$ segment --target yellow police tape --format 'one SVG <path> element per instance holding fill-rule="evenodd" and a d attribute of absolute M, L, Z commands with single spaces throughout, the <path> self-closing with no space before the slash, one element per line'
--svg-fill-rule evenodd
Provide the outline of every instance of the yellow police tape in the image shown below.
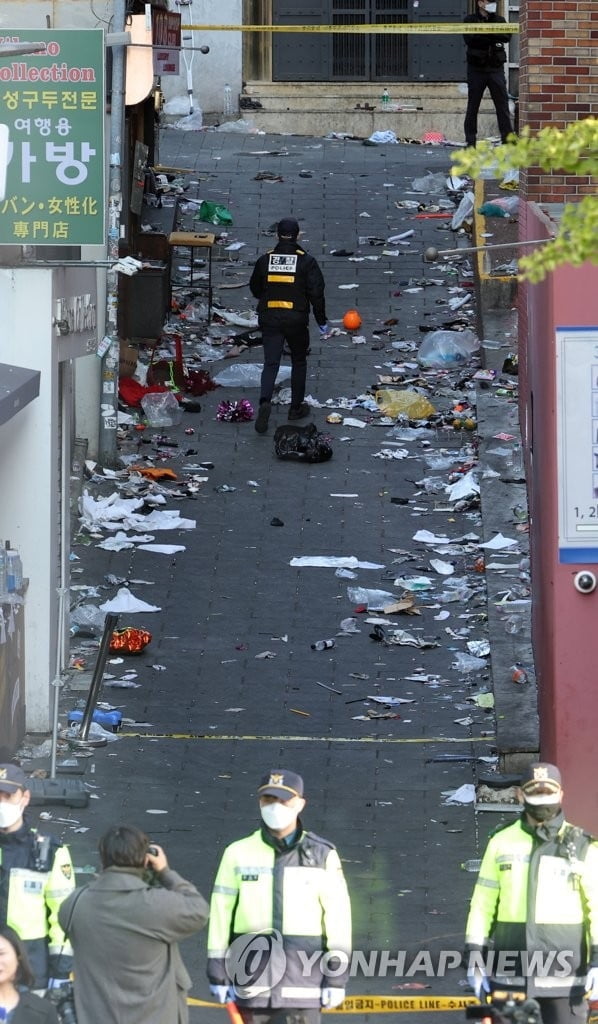
<path fill-rule="evenodd" d="M 477 1005 L 479 1000 L 474 996 L 434 996 L 404 997 L 357 995 L 346 997 L 342 1005 L 334 1010 L 323 1010 L 324 1013 L 363 1013 L 429 1012 L 442 1011 L 453 1011 L 462 1010 L 469 1005 Z M 210 1007 L 216 1009 L 224 1009 L 224 1005 L 188 997 L 186 1002 L 191 1006 Z"/>
<path fill-rule="evenodd" d="M 315 25 L 255 25 L 239 24 L 235 25 L 183 24 L 182 29 L 186 31 L 226 31 L 292 33 L 374 34 L 468 34 L 472 32 L 472 24 L 454 23 L 431 23 L 402 23 Z M 507 23 L 475 24 L 475 34 L 502 34 L 506 32 L 515 34 L 519 32 L 519 24 L 511 22 Z"/>
<path fill-rule="evenodd" d="M 447 744 L 485 742 L 489 742 L 494 738 L 490 735 L 467 737 L 423 737 L 409 738 L 375 737 L 340 737 L 336 736 L 242 735 L 230 734 L 220 735 L 189 733 L 146 733 L 127 731 L 119 732 L 119 737 L 142 739 L 228 741 L 285 742 L 301 742 L 312 743 L 317 742 L 330 743 L 415 744 Z"/>

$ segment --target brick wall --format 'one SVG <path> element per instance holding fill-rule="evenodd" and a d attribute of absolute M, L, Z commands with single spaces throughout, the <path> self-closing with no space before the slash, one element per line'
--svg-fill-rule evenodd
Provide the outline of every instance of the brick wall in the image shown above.
<path fill-rule="evenodd" d="M 520 14 L 521 30 L 520 73 L 520 124 L 529 126 L 533 132 L 550 125 L 562 127 L 571 122 L 591 116 L 598 117 L 598 0 L 522 0 Z M 522 186 L 529 201 L 555 202 L 574 201 L 576 197 L 596 193 L 598 186 L 596 179 L 544 173 L 533 167 L 522 173 Z"/>

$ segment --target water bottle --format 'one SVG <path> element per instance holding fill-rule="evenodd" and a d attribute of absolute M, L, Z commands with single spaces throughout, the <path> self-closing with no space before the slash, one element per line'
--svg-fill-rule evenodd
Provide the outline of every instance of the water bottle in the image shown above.
<path fill-rule="evenodd" d="M 15 587 L 15 591 L 21 591 L 23 584 L 23 578 L 22 561 L 20 555 L 17 550 L 15 553 L 14 565 Z"/>
<path fill-rule="evenodd" d="M 6 570 L 6 562 L 5 551 L 2 545 L 0 543 L 0 595 L 7 593 Z"/>
<path fill-rule="evenodd" d="M 17 567 L 16 563 L 17 553 L 13 548 L 6 551 L 6 588 L 8 593 L 14 593 L 16 590 L 16 577 Z"/>
<path fill-rule="evenodd" d="M 387 88 L 385 87 L 382 94 L 380 98 L 382 106 L 383 111 L 388 109 L 390 102 L 390 96 Z"/>
<path fill-rule="evenodd" d="M 478 873 L 481 865 L 481 859 L 469 859 L 461 864 L 461 869 L 465 871 L 474 873 Z"/>
<path fill-rule="evenodd" d="M 223 113 L 225 117 L 231 116 L 233 114 L 232 91 L 231 87 L 227 82 L 224 87 L 223 106 Z"/>
<path fill-rule="evenodd" d="M 321 651 L 335 647 L 335 639 L 328 639 L 326 640 L 321 640 L 311 644 L 311 649 L 317 651 Z"/>

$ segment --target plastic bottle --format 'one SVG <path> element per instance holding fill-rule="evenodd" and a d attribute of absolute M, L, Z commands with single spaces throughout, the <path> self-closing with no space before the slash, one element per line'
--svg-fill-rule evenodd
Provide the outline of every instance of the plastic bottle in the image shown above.
<path fill-rule="evenodd" d="M 223 113 L 225 117 L 231 116 L 233 114 L 232 91 L 231 87 L 227 82 L 224 87 L 223 104 Z"/>
<path fill-rule="evenodd" d="M 478 873 L 481 865 L 481 859 L 469 859 L 461 864 L 461 869 L 465 871 L 474 873 Z"/>
<path fill-rule="evenodd" d="M 385 87 L 380 98 L 381 103 L 383 111 L 388 109 L 390 102 L 390 96 L 387 88 Z"/>
<path fill-rule="evenodd" d="M 14 593 L 17 588 L 16 584 L 18 568 L 16 561 L 18 556 L 17 552 L 12 549 L 6 550 L 6 588 L 8 593 Z"/>
<path fill-rule="evenodd" d="M 0 542 L 0 595 L 7 593 L 6 570 L 6 564 L 5 551 L 3 547 Z"/>
<path fill-rule="evenodd" d="M 513 682 L 517 684 L 522 685 L 528 682 L 528 675 L 525 669 L 523 669 L 519 664 L 515 664 L 511 666 L 511 678 Z"/>
<path fill-rule="evenodd" d="M 311 650 L 321 651 L 335 647 L 335 639 L 328 639 L 326 640 L 321 640 L 316 642 L 311 645 Z"/>

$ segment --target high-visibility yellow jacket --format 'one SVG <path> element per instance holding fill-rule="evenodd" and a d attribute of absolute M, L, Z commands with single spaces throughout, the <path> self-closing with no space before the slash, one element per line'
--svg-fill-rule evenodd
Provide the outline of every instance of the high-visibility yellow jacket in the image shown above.
<path fill-rule="evenodd" d="M 566 822 L 562 814 L 534 830 L 524 817 L 496 831 L 488 842 L 472 898 L 466 929 L 466 944 L 470 950 L 483 950 L 492 946 L 488 973 L 499 979 L 523 978 L 529 996 L 566 996 L 575 985 L 583 984 L 588 965 L 598 966 L 598 846 L 591 836 Z"/>
<path fill-rule="evenodd" d="M 36 830 L 25 825 L 14 833 L 0 833 L 0 922 L 13 928 L 24 942 L 35 978 L 34 988 L 45 988 L 49 977 L 67 977 L 72 964 L 72 950 L 58 922 L 58 910 L 62 902 L 76 886 L 69 850 L 51 837 L 39 835 Z"/>
<path fill-rule="evenodd" d="M 257 1007 L 320 1007 L 322 987 L 345 987 L 348 972 L 351 943 L 351 916 L 349 895 L 337 851 L 328 841 L 312 833 L 303 831 L 300 825 L 297 834 L 289 846 L 278 840 L 265 827 L 228 846 L 223 855 L 212 892 L 208 941 L 208 977 L 212 984 L 234 984 L 239 1005 Z"/>

